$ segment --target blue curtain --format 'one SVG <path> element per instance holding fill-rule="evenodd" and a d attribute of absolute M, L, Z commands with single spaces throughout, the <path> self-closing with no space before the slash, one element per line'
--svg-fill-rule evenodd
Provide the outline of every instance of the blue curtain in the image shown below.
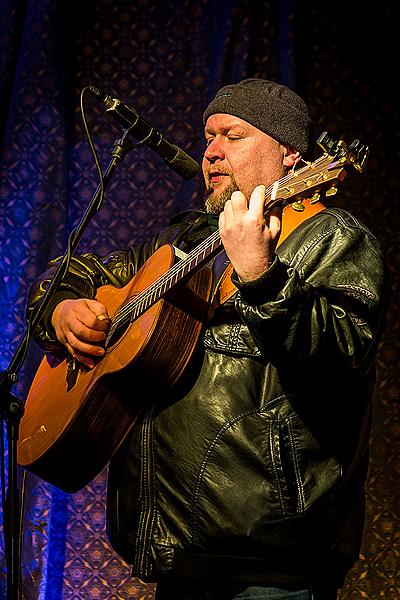
<path fill-rule="evenodd" d="M 36 276 L 46 268 L 47 262 L 65 251 L 68 235 L 78 223 L 98 184 L 98 175 L 81 118 L 80 93 L 91 84 L 131 106 L 150 123 L 199 162 L 203 151 L 202 114 L 206 104 L 220 86 L 247 77 L 259 76 L 280 81 L 298 90 L 308 102 L 317 125 L 317 135 L 324 130 L 351 143 L 355 137 L 372 146 L 367 177 L 348 178 L 338 202 L 355 212 L 376 234 L 387 252 L 394 290 L 398 289 L 400 243 L 398 233 L 397 132 L 399 84 L 396 67 L 386 72 L 398 26 L 392 7 L 340 1 L 331 4 L 285 0 L 254 2 L 247 0 L 96 0 L 0 0 L 0 372 L 7 368 L 25 331 L 24 314 L 28 289 Z M 130 577 L 130 568 L 111 549 L 105 535 L 105 469 L 87 487 L 70 496 L 28 472 L 26 479 L 22 550 L 22 587 L 24 600 L 84 600 L 153 597 L 154 588 Z M 399 373 L 398 298 L 395 294 L 379 362 L 370 473 L 367 489 L 367 526 L 363 554 L 349 577 L 340 599 L 400 597 L 397 575 L 396 524 L 399 520 L 397 471 L 393 466 L 399 463 L 398 426 Z M 112 178 L 102 206 L 82 238 L 78 251 L 94 250 L 100 254 L 149 238 L 179 210 L 203 204 L 201 176 L 185 181 L 165 165 L 160 157 L 143 145 L 129 153 Z M 94 98 L 84 96 L 84 109 L 103 170 L 107 166 L 114 140 L 121 136 L 121 129 Z M 33 342 L 12 392 L 24 401 L 43 354 Z M 0 541 L 0 598 L 6 598 L 6 568 L 2 535 Z"/>

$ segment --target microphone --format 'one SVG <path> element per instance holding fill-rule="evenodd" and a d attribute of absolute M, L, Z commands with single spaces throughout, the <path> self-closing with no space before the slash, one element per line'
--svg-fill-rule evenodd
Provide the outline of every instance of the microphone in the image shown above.
<path fill-rule="evenodd" d="M 117 99 L 112 98 L 94 86 L 89 86 L 89 90 L 100 100 L 114 119 L 129 129 L 129 133 L 137 140 L 147 145 L 164 159 L 165 163 L 174 171 L 186 180 L 193 178 L 198 172 L 200 167 L 198 163 L 181 149 L 167 140 L 161 133 L 154 128 L 144 119 L 132 109 Z"/>

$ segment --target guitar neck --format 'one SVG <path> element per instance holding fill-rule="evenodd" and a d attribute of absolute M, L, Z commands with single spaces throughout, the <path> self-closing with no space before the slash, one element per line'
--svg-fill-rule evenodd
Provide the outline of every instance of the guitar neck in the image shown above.
<path fill-rule="evenodd" d="M 276 204 L 287 204 L 305 197 L 314 196 L 317 200 L 322 190 L 328 188 L 327 195 L 335 192 L 334 183 L 345 178 L 347 165 L 352 165 L 360 171 L 364 169 L 368 153 L 368 148 L 364 147 L 356 140 L 352 145 L 349 151 L 344 143 L 340 142 L 335 147 L 336 155 L 332 156 L 331 152 L 333 145 L 332 140 L 324 134 L 319 138 L 325 142 L 326 138 L 330 143 L 329 150 L 312 163 L 308 163 L 303 167 L 290 172 L 267 188 L 265 192 L 265 207 L 266 211 Z M 160 299 L 177 284 L 185 281 L 214 257 L 223 248 L 219 233 L 217 230 L 207 238 L 198 246 L 191 251 L 151 284 L 146 290 L 128 301 L 123 310 L 125 319 L 129 313 L 131 318 L 137 318 Z M 323 142 L 318 144 L 325 149 Z"/>
<path fill-rule="evenodd" d="M 151 285 L 146 291 L 155 296 L 157 300 L 178 283 L 183 283 L 192 275 L 210 261 L 223 248 L 220 236 L 218 231 L 216 231 L 207 238 L 174 265 L 162 276 Z"/>
<path fill-rule="evenodd" d="M 320 182 L 326 182 L 329 177 L 321 174 L 322 166 L 332 162 L 332 157 L 324 155 L 311 165 L 308 164 L 304 167 L 288 174 L 268 187 L 265 192 L 265 207 L 267 210 L 277 201 L 287 200 L 290 198 L 296 198 L 303 192 L 308 192 Z M 219 233 L 220 232 L 216 231 L 203 241 L 200 245 L 195 248 L 183 259 L 175 265 L 150 287 L 158 288 L 162 288 L 161 295 L 167 291 L 177 283 L 183 281 L 207 263 L 223 248 Z M 337 178 L 337 173 L 333 173 L 330 179 Z"/>
<path fill-rule="evenodd" d="M 130 298 L 116 315 L 110 330 L 109 336 L 113 335 L 113 331 L 128 319 L 136 319 L 158 301 L 165 296 L 166 293 L 179 283 L 183 283 L 187 280 L 214 257 L 223 247 L 218 230 L 207 238 L 153 282 L 142 292 L 138 295 Z"/>

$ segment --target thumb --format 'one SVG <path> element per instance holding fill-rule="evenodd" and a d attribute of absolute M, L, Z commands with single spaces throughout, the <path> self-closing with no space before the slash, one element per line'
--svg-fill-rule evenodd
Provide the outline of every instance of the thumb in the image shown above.
<path fill-rule="evenodd" d="M 96 300 L 92 299 L 86 299 L 86 302 L 87 306 L 91 311 L 96 316 L 99 321 L 108 320 L 110 319 L 107 308 L 100 302 Z"/>

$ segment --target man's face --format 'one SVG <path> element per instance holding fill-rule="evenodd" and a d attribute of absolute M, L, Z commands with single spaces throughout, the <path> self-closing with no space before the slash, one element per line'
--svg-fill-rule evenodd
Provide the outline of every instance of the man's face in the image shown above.
<path fill-rule="evenodd" d="M 210 116 L 207 121 L 205 129 L 205 135 L 207 146 L 203 156 L 202 169 L 206 187 L 206 208 L 208 213 L 219 214 L 227 201 L 234 190 L 241 190 L 248 200 L 252 191 L 258 184 L 263 184 L 267 187 L 283 176 L 285 170 L 282 161 L 285 149 L 280 143 L 242 119 L 226 114 L 219 113 Z"/>

